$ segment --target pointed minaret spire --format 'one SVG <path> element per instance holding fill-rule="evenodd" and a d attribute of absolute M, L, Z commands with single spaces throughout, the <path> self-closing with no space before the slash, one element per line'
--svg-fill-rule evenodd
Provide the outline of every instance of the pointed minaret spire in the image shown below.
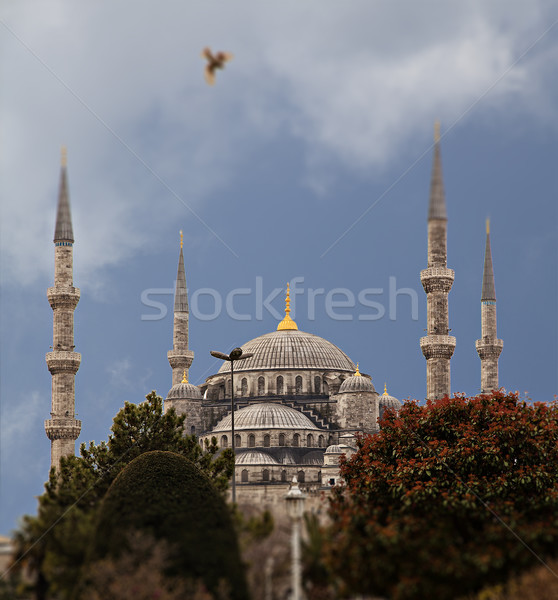
<path fill-rule="evenodd" d="M 434 154 L 428 215 L 428 249 L 427 268 L 421 272 L 421 281 L 427 296 L 427 336 L 420 339 L 420 345 L 427 362 L 427 398 L 432 399 L 440 398 L 450 394 L 450 361 L 456 345 L 455 337 L 449 335 L 448 295 L 454 281 L 454 271 L 447 268 L 447 218 L 440 152 L 440 124 L 436 122 L 434 134 Z"/>
<path fill-rule="evenodd" d="M 434 131 L 434 156 L 431 179 L 431 184 L 429 208 L 428 219 L 440 219 L 447 220 L 447 216 L 445 200 L 445 196 L 442 171 L 440 147 L 440 122 L 436 121 Z"/>
<path fill-rule="evenodd" d="M 184 377 L 188 378 L 188 370 L 193 361 L 194 353 L 188 349 L 189 339 L 189 311 L 183 252 L 183 232 L 180 230 L 180 249 L 176 284 L 174 310 L 173 337 L 173 350 L 168 352 L 168 359 L 173 372 L 172 377 L 172 385 L 180 383 Z"/>
<path fill-rule="evenodd" d="M 74 242 L 72 223 L 69 199 L 67 179 L 67 152 L 65 147 L 62 147 L 61 154 L 61 167 L 59 193 L 57 214 L 54 238 L 54 242 Z"/>
<path fill-rule="evenodd" d="M 51 467 L 58 467 L 61 456 L 75 455 L 75 441 L 78 437 L 81 429 L 81 421 L 75 419 L 75 376 L 81 363 L 81 354 L 74 352 L 74 311 L 79 301 L 81 291 L 73 285 L 73 233 L 68 192 L 66 160 L 66 151 L 63 147 L 58 206 L 54 238 L 55 250 L 55 263 L 54 286 L 47 290 L 47 296 L 53 311 L 53 351 L 46 354 L 46 362 L 52 378 L 51 418 L 45 421 L 45 431 L 51 442 Z"/>
<path fill-rule="evenodd" d="M 481 392 L 489 392 L 498 388 L 498 360 L 503 348 L 503 341 L 497 338 L 496 299 L 490 240 L 490 229 L 489 220 L 487 220 L 486 229 L 486 239 L 484 265 L 481 299 L 481 339 L 476 341 L 476 348 L 481 360 Z"/>
<path fill-rule="evenodd" d="M 485 253 L 481 301 L 496 301 L 493 269 L 490 240 L 490 222 L 487 218 L 486 225 L 486 236 Z"/>

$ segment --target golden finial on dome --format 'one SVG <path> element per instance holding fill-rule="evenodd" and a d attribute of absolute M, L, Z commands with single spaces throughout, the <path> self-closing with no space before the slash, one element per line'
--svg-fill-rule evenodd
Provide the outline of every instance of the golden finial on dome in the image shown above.
<path fill-rule="evenodd" d="M 356 368 L 356 372 L 355 370 L 354 376 L 362 376 L 359 370 L 359 363 L 357 363 Z"/>
<path fill-rule="evenodd" d="M 437 143 L 440 141 L 440 121 L 438 120 L 437 119 L 434 125 L 434 142 Z"/>
<path fill-rule="evenodd" d="M 490 232 L 490 220 L 488 217 L 486 220 L 486 234 L 488 235 Z"/>
<path fill-rule="evenodd" d="M 387 388 L 387 384 L 385 381 L 384 386 L 384 395 L 388 395 Z"/>
<path fill-rule="evenodd" d="M 287 282 L 287 289 L 285 301 L 286 302 L 285 315 L 284 319 L 278 324 L 277 330 L 298 330 L 297 324 L 291 319 L 290 314 L 290 287 Z"/>
<path fill-rule="evenodd" d="M 67 147 L 64 145 L 62 145 L 61 150 L 61 165 L 62 167 L 66 167 L 67 165 Z"/>
<path fill-rule="evenodd" d="M 181 383 L 188 383 L 188 380 L 186 374 L 186 369 L 184 369 L 183 373 L 183 377 Z"/>

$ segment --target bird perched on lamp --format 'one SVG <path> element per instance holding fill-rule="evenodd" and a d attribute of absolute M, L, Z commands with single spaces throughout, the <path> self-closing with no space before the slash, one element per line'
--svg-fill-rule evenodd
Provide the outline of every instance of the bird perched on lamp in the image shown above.
<path fill-rule="evenodd" d="M 215 81 L 215 71 L 218 69 L 223 69 L 226 62 L 230 61 L 233 57 L 231 53 L 219 51 L 214 55 L 209 47 L 205 47 L 202 52 L 202 57 L 206 59 L 208 63 L 205 68 L 205 80 L 209 85 L 213 85 Z"/>

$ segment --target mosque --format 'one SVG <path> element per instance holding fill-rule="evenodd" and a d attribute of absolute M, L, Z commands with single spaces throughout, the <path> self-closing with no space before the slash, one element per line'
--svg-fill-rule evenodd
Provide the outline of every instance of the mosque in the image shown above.
<path fill-rule="evenodd" d="M 220 369 L 199 386 L 188 383 L 188 371 L 195 356 L 189 345 L 189 310 L 182 243 L 181 239 L 174 304 L 173 345 L 167 355 L 172 371 L 172 384 L 165 401 L 165 410 L 173 409 L 186 417 L 186 432 L 198 436 L 200 443 L 215 436 L 221 448 L 233 447 L 235 451 L 235 488 L 238 502 L 272 507 L 280 502 L 294 476 L 309 494 L 316 496 L 338 482 L 338 457 L 354 451 L 356 433 L 378 433 L 378 420 L 386 409 L 398 409 L 402 404 L 385 390 L 379 394 L 371 380 L 341 349 L 322 337 L 301 331 L 290 315 L 290 299 L 287 285 L 285 315 L 275 330 L 247 342 L 241 348 L 247 359 L 234 361 L 234 391 L 232 387 L 231 361 L 224 361 Z M 47 292 L 54 319 L 52 351 L 45 356 L 52 377 L 52 401 L 51 418 L 45 421 L 45 431 L 51 442 L 51 466 L 57 466 L 61 456 L 73 454 L 82 423 L 75 418 L 75 378 L 82 356 L 74 350 L 73 314 L 80 297 L 79 289 L 73 286 L 73 233 L 67 182 L 66 161 L 63 154 L 55 234 L 55 283 Z M 441 160 L 439 125 L 436 129 L 428 215 L 428 248 L 427 267 L 419 274 L 427 297 L 427 335 L 420 339 L 420 347 L 426 360 L 427 398 L 435 399 L 450 395 L 450 362 L 456 343 L 455 337 L 449 335 L 448 295 L 454 281 L 454 271 L 447 267 L 447 219 Z M 481 362 L 481 390 L 487 392 L 498 388 L 498 360 L 504 343 L 496 335 L 496 302 L 488 223 L 481 302 L 481 338 L 475 343 Z M 234 395 L 234 416 L 231 410 L 232 391 Z"/>

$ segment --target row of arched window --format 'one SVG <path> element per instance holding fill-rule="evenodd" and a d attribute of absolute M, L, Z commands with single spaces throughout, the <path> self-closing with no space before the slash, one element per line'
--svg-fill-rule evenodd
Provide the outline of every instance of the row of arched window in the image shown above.
<path fill-rule="evenodd" d="M 295 377 L 294 395 L 301 395 L 305 393 L 327 394 L 328 386 L 326 382 L 322 381 L 322 377 L 318 375 L 314 376 L 312 389 L 304 390 L 303 377 L 299 375 Z M 263 376 L 259 376 L 256 383 L 257 387 L 254 391 L 254 396 L 262 396 L 266 395 L 266 378 Z M 277 376 L 275 382 L 275 393 L 278 395 L 284 395 L 287 391 L 283 376 Z M 248 397 L 250 394 L 248 379 L 244 376 L 241 380 L 240 391 L 240 397 Z M 218 397 L 222 400 L 226 395 L 230 395 L 230 378 L 226 383 L 226 388 L 224 383 L 219 386 Z"/>
<path fill-rule="evenodd" d="M 247 469 L 243 469 L 241 473 L 241 483 L 249 483 L 249 472 Z M 262 482 L 270 481 L 270 477 L 271 473 L 269 469 L 264 469 L 262 472 Z M 300 484 L 305 482 L 305 472 L 301 469 L 297 474 L 297 480 Z M 280 482 L 286 482 L 289 480 L 287 474 L 287 470 L 282 470 Z M 321 482 L 321 473 L 318 473 L 318 481 Z"/>
<path fill-rule="evenodd" d="M 315 443 L 317 442 L 317 447 L 321 448 L 325 447 L 325 437 L 321 434 L 316 437 L 311 433 L 306 436 L 306 447 L 316 447 Z M 296 433 L 292 437 L 292 441 L 291 446 L 296 447 L 300 447 L 303 438 L 300 434 Z M 256 447 L 256 436 L 253 434 L 249 434 L 244 442 L 248 445 L 245 447 Z M 287 435 L 283 433 L 280 433 L 278 439 L 278 446 L 287 446 Z M 229 437 L 226 435 L 222 435 L 220 441 L 220 446 L 223 448 L 227 448 L 229 443 Z M 268 433 L 263 436 L 263 447 L 271 447 L 271 437 Z M 242 436 L 239 434 L 235 434 L 235 447 L 239 448 L 242 447 Z M 328 444 L 334 443 L 331 435 Z"/>

